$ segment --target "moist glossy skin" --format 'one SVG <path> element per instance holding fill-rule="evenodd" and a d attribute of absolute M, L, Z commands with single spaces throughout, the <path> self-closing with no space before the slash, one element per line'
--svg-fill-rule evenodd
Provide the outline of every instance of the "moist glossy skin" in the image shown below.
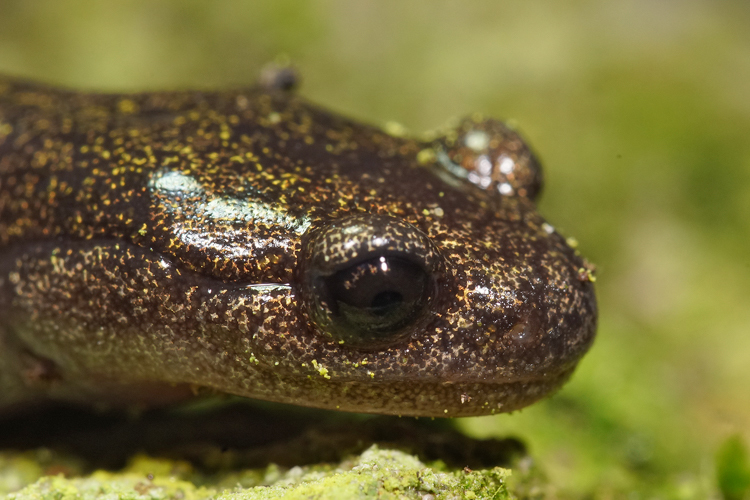
<path fill-rule="evenodd" d="M 596 306 L 590 268 L 537 212 L 533 201 L 541 186 L 540 167 L 521 138 L 499 122 L 473 117 L 442 136 L 425 142 L 396 137 L 326 112 L 283 90 L 265 87 L 225 92 L 189 92 L 118 95 L 84 94 L 0 77 L 0 412 L 49 398 L 110 405 L 159 405 L 215 391 L 308 406 L 363 412 L 425 416 L 481 415 L 514 410 L 538 400 L 563 385 L 595 337 Z M 392 335 L 365 337 L 334 330 L 315 287 L 329 267 L 354 259 L 349 239 L 377 250 L 399 254 L 425 278 L 423 309 Z"/>

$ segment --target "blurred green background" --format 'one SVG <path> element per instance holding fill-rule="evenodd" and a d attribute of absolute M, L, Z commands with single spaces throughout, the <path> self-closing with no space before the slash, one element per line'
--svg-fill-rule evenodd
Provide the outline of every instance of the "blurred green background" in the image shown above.
<path fill-rule="evenodd" d="M 0 0 L 0 71 L 91 90 L 123 90 L 226 87 L 253 83 L 262 65 L 282 57 L 292 61 L 303 74 L 302 94 L 317 103 L 376 125 L 395 120 L 416 133 L 443 125 L 449 119 L 476 111 L 514 121 L 543 159 L 547 181 L 539 209 L 563 234 L 578 238 L 580 251 L 598 266 L 599 338 L 570 383 L 555 397 L 515 414 L 459 421 L 459 425 L 477 436 L 516 434 L 524 439 L 556 488 L 577 494 L 592 492 L 603 499 L 633 490 L 645 497 L 704 498 L 715 492 L 715 453 L 731 435 L 750 442 L 750 2 L 722 0 L 583 0 L 527 2 L 416 0 L 223 1 L 153 0 L 118 1 Z"/>

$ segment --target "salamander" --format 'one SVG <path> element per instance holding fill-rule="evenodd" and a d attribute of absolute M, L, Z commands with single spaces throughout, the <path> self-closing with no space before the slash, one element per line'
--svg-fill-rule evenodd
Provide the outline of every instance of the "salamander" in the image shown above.
<path fill-rule="evenodd" d="M 235 90 L 113 94 L 73 91 L 9 77 L 0 77 L 0 413 L 51 400 L 103 406 L 159 406 L 215 392 L 299 405 L 359 412 L 436 417 L 482 415 L 517 410 L 559 389 L 594 340 L 597 318 L 592 268 L 538 212 L 534 203 L 542 186 L 542 170 L 534 153 L 515 130 L 496 120 L 474 114 L 444 131 L 421 138 L 407 137 L 355 122 L 309 103 L 283 84 L 271 83 Z"/>

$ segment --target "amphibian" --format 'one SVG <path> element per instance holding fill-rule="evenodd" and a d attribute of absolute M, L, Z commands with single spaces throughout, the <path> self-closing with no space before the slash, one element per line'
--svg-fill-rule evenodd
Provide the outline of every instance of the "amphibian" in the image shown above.
<path fill-rule="evenodd" d="M 81 93 L 10 78 L 0 78 L 0 412 L 48 399 L 121 406 L 167 404 L 207 390 L 302 405 L 350 411 L 423 416 L 468 416 L 516 410 L 561 387 L 594 339 L 597 312 L 590 267 L 538 213 L 534 203 L 542 183 L 540 164 L 518 134 L 500 122 L 473 115 L 442 135 L 423 140 L 395 136 L 315 107 L 278 84 L 231 91 L 118 94 Z"/>

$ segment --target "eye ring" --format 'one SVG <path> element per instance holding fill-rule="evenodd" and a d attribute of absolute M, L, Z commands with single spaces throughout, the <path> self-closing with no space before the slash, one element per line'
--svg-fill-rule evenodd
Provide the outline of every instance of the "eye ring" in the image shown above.
<path fill-rule="evenodd" d="M 429 306 L 435 301 L 441 260 L 438 251 L 427 235 L 413 225 L 394 217 L 381 215 L 358 215 L 330 222 L 325 226 L 311 229 L 303 249 L 302 281 L 302 294 L 308 316 L 322 334 L 345 346 L 366 350 L 383 348 L 408 336 L 424 326 L 428 318 Z"/>

